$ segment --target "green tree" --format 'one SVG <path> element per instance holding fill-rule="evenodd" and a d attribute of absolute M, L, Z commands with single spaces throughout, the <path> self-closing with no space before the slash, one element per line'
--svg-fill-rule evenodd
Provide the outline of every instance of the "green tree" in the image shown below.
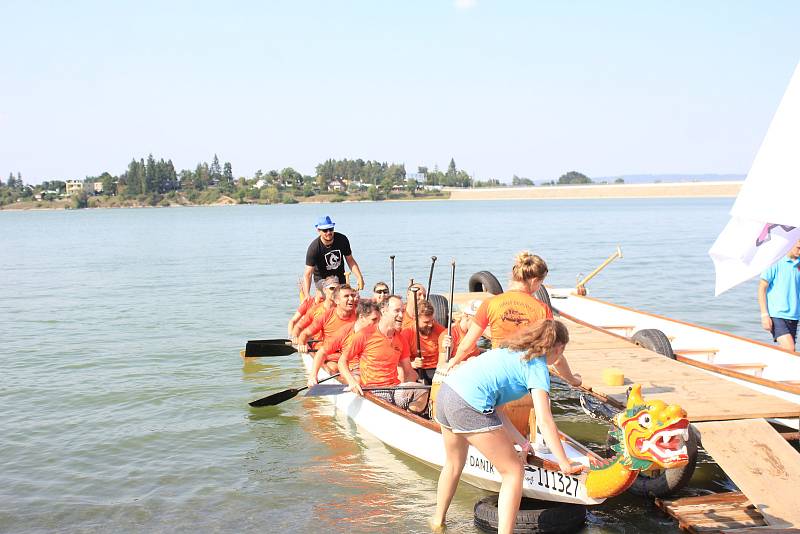
<path fill-rule="evenodd" d="M 218 157 L 215 153 L 214 157 L 211 165 L 208 171 L 209 173 L 210 183 L 215 185 L 219 184 L 222 177 L 222 173 Z"/>
<path fill-rule="evenodd" d="M 384 195 L 388 197 L 392 191 L 394 184 L 393 180 L 387 175 L 381 182 L 380 187 L 381 191 Z"/>
<path fill-rule="evenodd" d="M 370 185 L 368 188 L 368 198 L 371 200 L 375 201 L 382 200 L 382 196 L 378 188 L 374 185 Z"/>
<path fill-rule="evenodd" d="M 619 177 L 613 182 L 616 184 L 624 184 L 625 182 L 623 178 Z"/>
<path fill-rule="evenodd" d="M 84 191 L 80 191 L 82 192 L 72 195 L 71 202 L 73 209 L 82 209 L 88 207 L 88 194 Z"/>
<path fill-rule="evenodd" d="M 100 181 L 102 182 L 103 192 L 106 195 L 116 195 L 116 185 L 113 177 L 108 172 L 104 172 L 100 177 Z"/>
<path fill-rule="evenodd" d="M 449 178 L 455 178 L 457 174 L 457 170 L 454 158 L 451 158 L 446 175 Z"/>
<path fill-rule="evenodd" d="M 232 166 L 230 162 L 225 162 L 223 168 L 222 178 L 224 182 L 231 184 L 233 183 L 234 179 L 232 171 Z"/>
<path fill-rule="evenodd" d="M 571 171 L 559 177 L 558 182 L 559 185 L 576 184 L 591 184 L 592 180 L 586 176 L 578 172 L 574 171 Z"/>

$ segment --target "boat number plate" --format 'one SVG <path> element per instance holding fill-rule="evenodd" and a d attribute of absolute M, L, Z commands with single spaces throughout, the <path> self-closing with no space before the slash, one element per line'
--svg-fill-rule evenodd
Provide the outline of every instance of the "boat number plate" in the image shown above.
<path fill-rule="evenodd" d="M 525 472 L 525 481 L 531 486 L 536 486 L 554 491 L 555 492 L 574 497 L 578 495 L 580 483 L 578 478 L 559 472 L 553 472 L 537 467 L 527 466 Z"/>

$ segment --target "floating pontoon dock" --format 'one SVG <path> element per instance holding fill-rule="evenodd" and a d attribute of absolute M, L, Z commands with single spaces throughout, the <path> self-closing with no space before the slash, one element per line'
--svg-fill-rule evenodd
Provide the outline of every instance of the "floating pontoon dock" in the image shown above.
<path fill-rule="evenodd" d="M 710 530 L 727 531 L 758 526 L 774 529 L 800 528 L 800 454 L 764 419 L 800 417 L 800 405 L 744 387 L 713 374 L 668 358 L 638 346 L 626 338 L 599 329 L 562 314 L 561 318 L 570 329 L 570 342 L 565 352 L 573 371 L 582 375 L 584 387 L 593 394 L 619 407 L 624 407 L 628 388 L 634 383 L 642 384 L 642 393 L 647 397 L 682 406 L 700 436 L 701 444 L 739 488 L 746 497 L 738 498 L 720 496 L 678 500 L 678 509 L 690 509 L 695 515 L 688 514 L 684 517 L 701 517 L 697 510 L 712 505 L 736 511 L 730 515 L 738 519 L 760 517 L 749 522 L 720 521 Z M 608 386 L 603 383 L 603 369 L 614 367 L 624 371 L 625 381 L 623 386 Z M 682 527 L 695 532 L 710 531 L 705 526 L 685 521 L 671 512 L 679 521 Z M 461 303 L 473 298 L 490 298 L 488 293 L 457 294 L 455 301 Z"/>

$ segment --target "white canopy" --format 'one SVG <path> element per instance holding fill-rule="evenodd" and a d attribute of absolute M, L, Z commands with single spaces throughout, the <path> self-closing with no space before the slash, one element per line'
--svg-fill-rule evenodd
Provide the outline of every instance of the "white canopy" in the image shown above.
<path fill-rule="evenodd" d="M 800 65 L 798 65 L 731 211 L 732 218 L 709 251 L 716 269 L 716 282 L 715 295 L 719 294 L 755 276 L 783 256 L 800 237 Z"/>

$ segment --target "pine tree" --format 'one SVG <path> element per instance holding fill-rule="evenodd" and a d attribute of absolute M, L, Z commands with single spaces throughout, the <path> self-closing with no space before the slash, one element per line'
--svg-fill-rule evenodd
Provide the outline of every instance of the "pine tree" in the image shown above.
<path fill-rule="evenodd" d="M 209 176 L 211 183 L 215 185 L 219 183 L 222 177 L 218 156 L 215 154 L 211 165 L 209 169 Z"/>
<path fill-rule="evenodd" d="M 455 178 L 457 174 L 457 170 L 455 162 L 453 158 L 451 158 L 446 175 L 450 178 Z"/>

